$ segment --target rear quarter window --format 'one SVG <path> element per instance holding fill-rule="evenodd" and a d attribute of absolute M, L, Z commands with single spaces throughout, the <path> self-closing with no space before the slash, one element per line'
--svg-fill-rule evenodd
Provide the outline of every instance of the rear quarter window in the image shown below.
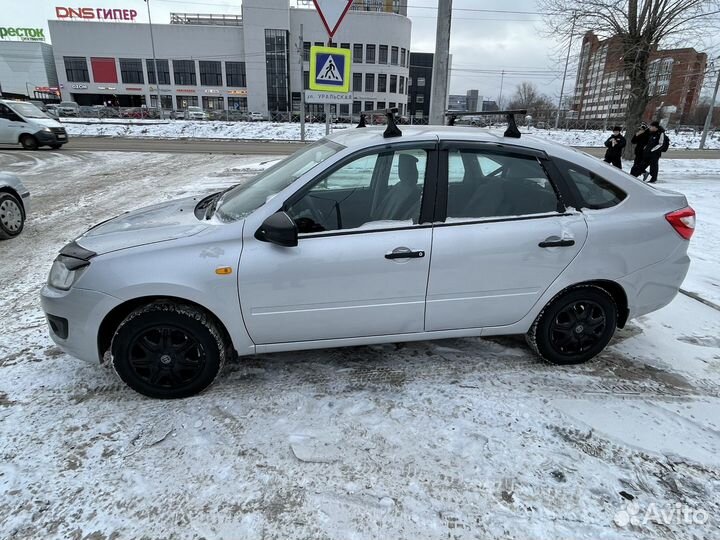
<path fill-rule="evenodd" d="M 609 181 L 595 173 L 577 165 L 562 160 L 558 160 L 557 164 L 563 174 L 574 189 L 577 198 L 581 207 L 591 209 L 603 209 L 612 207 L 623 201 L 628 196 L 624 191 Z"/>

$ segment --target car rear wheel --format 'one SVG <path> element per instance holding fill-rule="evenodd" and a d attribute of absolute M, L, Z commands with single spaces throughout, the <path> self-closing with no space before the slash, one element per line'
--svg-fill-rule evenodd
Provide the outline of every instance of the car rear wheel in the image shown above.
<path fill-rule="evenodd" d="M 592 358 L 601 352 L 609 342 L 613 335 L 617 324 L 617 306 L 611 295 L 600 287 L 589 285 L 574 288 L 554 298 L 539 315 L 526 337 L 528 344 L 542 358 L 552 363 L 565 365 L 582 363 Z"/>
<path fill-rule="evenodd" d="M 130 313 L 118 328 L 111 341 L 112 365 L 119 377 L 134 390 L 149 397 L 168 399 L 189 397 L 202 391 L 212 383 L 224 365 L 226 354 L 226 345 L 222 333 L 212 318 L 205 312 L 192 306 L 168 302 L 155 302 L 137 309 Z"/>
<path fill-rule="evenodd" d="M 0 239 L 9 239 L 18 236 L 23 230 L 25 218 L 21 203 L 15 195 L 5 192 L 0 192 Z"/>
<path fill-rule="evenodd" d="M 20 142 L 23 148 L 27 150 L 36 150 L 38 147 L 38 141 L 34 136 L 26 134 L 20 137 Z"/>

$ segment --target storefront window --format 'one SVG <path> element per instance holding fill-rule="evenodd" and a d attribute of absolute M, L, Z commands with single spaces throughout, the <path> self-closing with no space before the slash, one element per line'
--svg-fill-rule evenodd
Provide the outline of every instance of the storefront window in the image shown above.
<path fill-rule="evenodd" d="M 67 79 L 70 82 L 90 82 L 89 74 L 87 66 L 87 62 L 85 57 L 64 57 L 64 61 Z"/>
<path fill-rule="evenodd" d="M 192 106 L 198 106 L 198 96 L 182 96 L 178 95 L 176 98 L 177 108 L 181 110 L 187 109 L 187 107 Z"/>
<path fill-rule="evenodd" d="M 203 109 L 210 110 L 224 110 L 224 98 L 221 96 L 202 96 L 202 105 Z"/>
<path fill-rule="evenodd" d="M 144 84 L 144 78 L 142 65 L 142 61 L 139 59 L 132 59 L 120 58 L 119 60 L 122 82 L 126 84 Z"/>
<path fill-rule="evenodd" d="M 159 75 L 159 84 L 169 85 L 170 81 L 169 64 L 168 60 L 156 59 Z M 148 84 L 158 84 L 155 77 L 155 62 L 151 59 L 147 59 L 146 64 L 148 75 Z"/>
<path fill-rule="evenodd" d="M 162 109 L 172 109 L 172 96 L 168 95 L 161 95 L 160 100 Z M 150 94 L 150 108 L 157 108 L 157 94 Z"/>
<path fill-rule="evenodd" d="M 238 111 L 247 112 L 248 108 L 247 103 L 247 97 L 228 97 L 228 109 Z"/>

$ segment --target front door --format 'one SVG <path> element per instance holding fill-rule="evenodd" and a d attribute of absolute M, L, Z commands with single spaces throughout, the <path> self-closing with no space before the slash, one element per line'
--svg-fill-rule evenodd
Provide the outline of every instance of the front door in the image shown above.
<path fill-rule="evenodd" d="M 351 157 L 318 178 L 284 204 L 284 208 L 296 223 L 300 231 L 298 247 L 282 247 L 254 239 L 255 230 L 245 230 L 238 279 L 243 318 L 250 336 L 256 344 L 282 343 L 422 332 L 432 235 L 428 214 L 432 209 L 437 168 L 435 144 L 395 145 Z"/>
<path fill-rule="evenodd" d="M 439 186 L 440 200 L 446 199 L 446 219 L 434 227 L 433 252 L 428 288 L 426 322 L 427 331 L 510 325 L 523 318 L 546 290 L 578 253 L 587 238 L 587 228 L 583 216 L 576 212 L 566 212 L 559 198 L 557 189 L 546 173 L 542 157 L 529 152 L 489 149 L 478 146 L 450 146 L 442 152 L 441 168 L 447 172 L 447 183 L 443 180 Z"/>
<path fill-rule="evenodd" d="M 0 104 L 0 143 L 7 144 L 18 144 L 19 135 L 24 125 L 24 122 L 17 114 L 4 104 Z"/>

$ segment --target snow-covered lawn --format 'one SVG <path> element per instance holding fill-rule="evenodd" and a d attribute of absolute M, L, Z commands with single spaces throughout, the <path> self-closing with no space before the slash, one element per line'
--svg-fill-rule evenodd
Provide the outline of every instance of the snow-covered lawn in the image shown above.
<path fill-rule="evenodd" d="M 520 338 L 463 339 L 256 356 L 228 366 L 221 380 L 202 395 L 182 401 L 151 401 L 127 390 L 110 372 L 67 356 L 49 341 L 37 294 L 58 248 L 90 225 L 121 212 L 156 201 L 220 188 L 241 181 L 268 164 L 263 158 L 220 155 L 56 152 L 29 153 L 0 151 L 0 168 L 19 174 L 32 191 L 34 211 L 21 237 L 0 244 L 0 538 L 143 538 L 214 539 L 516 538 L 520 539 L 715 538 L 720 525 L 720 312 L 682 295 L 663 310 L 630 323 L 602 356 L 586 365 L 562 368 L 543 364 L 531 355 Z M 687 285 L 705 295 L 718 295 L 720 217 L 720 161 L 663 161 L 663 185 L 684 191 L 699 213 L 699 226 L 690 248 L 694 262 Z"/>
<path fill-rule="evenodd" d="M 266 140 L 300 140 L 300 123 L 294 123 L 161 120 L 103 119 L 64 118 L 62 119 L 70 136 L 102 136 L 144 138 L 168 138 L 173 139 L 184 138 Z M 521 128 L 521 132 L 528 133 L 567 145 L 585 147 L 602 147 L 610 133 L 599 130 L 552 130 L 529 128 Z M 700 136 L 687 133 L 675 134 L 671 129 L 669 133 L 672 149 L 698 149 Z M 306 140 L 317 140 L 325 135 L 325 125 L 321 123 L 306 123 Z M 706 149 L 720 149 L 720 135 L 707 139 Z M 353 124 L 333 124 L 331 130 L 354 128 Z M 492 128 L 493 132 L 502 133 L 504 129 Z"/>

